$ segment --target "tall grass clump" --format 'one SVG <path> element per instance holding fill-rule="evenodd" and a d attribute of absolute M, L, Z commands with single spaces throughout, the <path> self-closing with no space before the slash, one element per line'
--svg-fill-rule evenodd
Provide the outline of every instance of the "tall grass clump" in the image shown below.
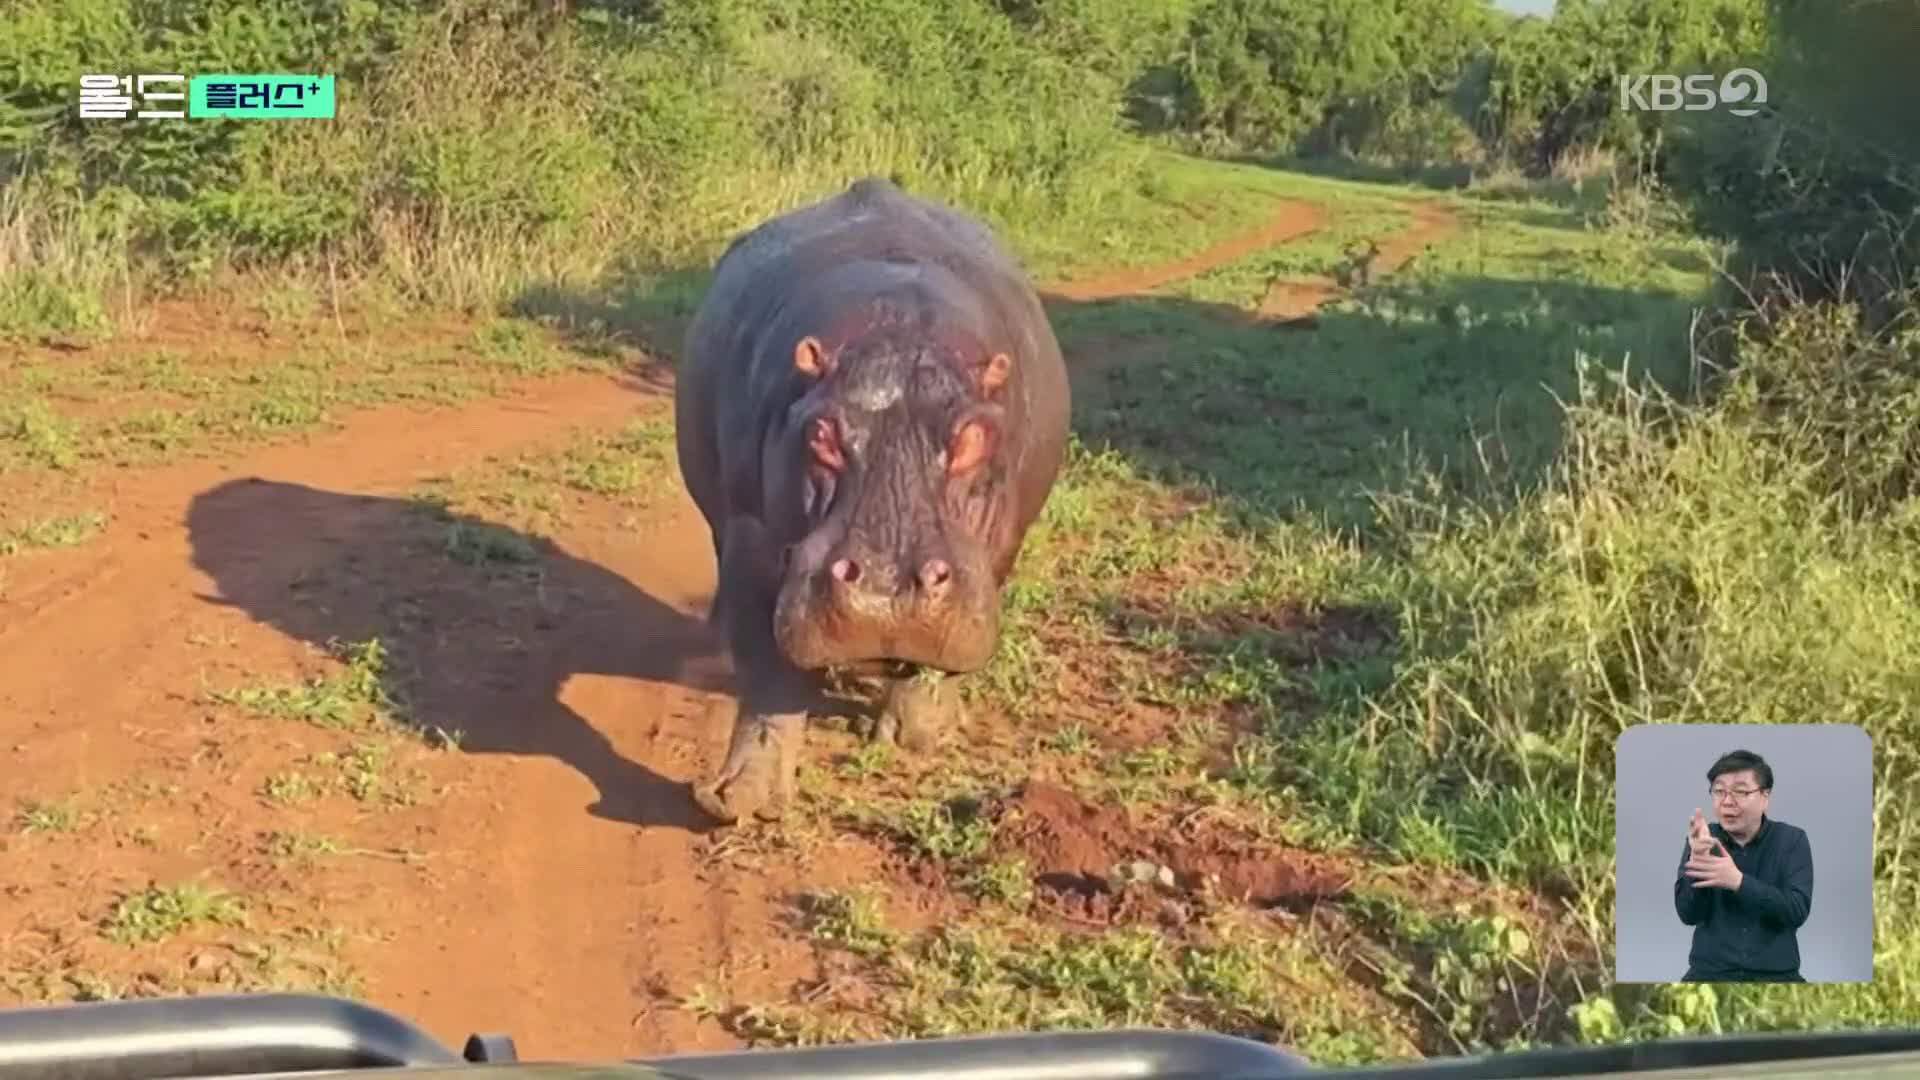
<path fill-rule="evenodd" d="M 69 339 L 86 340 L 108 334 L 112 324 L 109 312 L 116 296 L 124 301 L 135 280 L 129 256 L 132 216 L 125 205 L 106 202 L 91 207 L 75 199 L 50 198 L 38 201 L 26 184 L 0 188 L 0 341 L 27 330 Z"/>
<path fill-rule="evenodd" d="M 0 70 L 13 76 L 0 91 L 0 332 L 96 327 L 108 320 L 112 291 L 204 286 L 225 273 L 322 273 L 375 285 L 409 303 L 474 307 L 501 303 L 537 285 L 561 286 L 696 263 L 738 228 L 868 173 L 890 174 L 918 191 L 970 205 L 1004 229 L 1074 229 L 1131 189 L 1139 159 L 1123 138 L 1118 78 L 1027 41 L 1011 18 L 983 0 L 931 5 L 902 1 L 809 0 L 784 6 L 724 0 L 555 12 L 498 2 L 410 6 L 277 0 L 241 7 L 197 0 L 156 8 L 119 0 L 22 0 L 0 18 Z M 302 123 L 80 121 L 74 106 L 79 73 L 314 71 L 338 75 L 337 119 Z"/>
<path fill-rule="evenodd" d="M 1916 832 L 1913 761 L 1904 752 L 1920 735 L 1920 508 L 1920 331 L 1870 331 L 1853 308 L 1811 302 L 1743 332 L 1737 366 L 1712 380 L 1703 398 L 1686 402 L 1583 363 L 1563 457 L 1550 481 L 1520 503 L 1481 508 L 1413 495 L 1381 499 L 1381 514 L 1395 542 L 1378 573 L 1400 614 L 1403 659 L 1388 686 L 1323 716 L 1304 737 L 1288 734 L 1288 780 L 1355 835 L 1415 864 L 1466 866 L 1483 875 L 1530 885 L 1564 901 L 1599 949 L 1610 953 L 1614 826 L 1613 741 L 1629 725 L 1652 723 L 1844 723 L 1860 725 L 1876 743 L 1876 982 L 1808 994 L 1757 989 L 1723 997 L 1715 1022 L 1734 1027 L 1901 1023 L 1920 1006 L 1913 988 L 1920 973 L 1920 895 L 1905 859 Z"/>

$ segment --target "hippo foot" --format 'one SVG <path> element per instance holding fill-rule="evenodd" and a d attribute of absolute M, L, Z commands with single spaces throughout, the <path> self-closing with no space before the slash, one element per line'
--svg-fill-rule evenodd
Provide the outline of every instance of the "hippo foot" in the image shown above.
<path fill-rule="evenodd" d="M 873 739 L 893 742 L 910 751 L 925 752 L 937 746 L 946 733 L 957 726 L 963 716 L 955 679 L 923 674 L 891 683 L 872 732 Z"/>
<path fill-rule="evenodd" d="M 794 798 L 797 773 L 805 732 L 805 713 L 761 714 L 743 707 L 737 716 L 726 760 L 715 777 L 692 785 L 692 798 L 704 811 L 726 824 L 753 818 L 769 821 L 780 819 Z"/>

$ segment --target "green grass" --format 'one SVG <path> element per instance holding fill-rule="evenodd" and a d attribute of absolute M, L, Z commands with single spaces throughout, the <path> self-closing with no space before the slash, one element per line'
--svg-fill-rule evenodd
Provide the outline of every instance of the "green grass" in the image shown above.
<path fill-rule="evenodd" d="M 157 942 L 204 925 L 245 926 L 246 907 L 243 901 L 220 888 L 195 881 L 167 887 L 152 885 L 123 897 L 106 918 L 102 931 L 111 941 L 131 945 Z"/>
<path fill-rule="evenodd" d="M 101 786 L 21 798 L 12 823 L 23 836 L 41 835 L 51 841 L 56 838 L 81 834 L 105 825 L 117 828 L 125 827 L 136 843 L 149 844 L 151 839 L 141 833 L 142 826 L 125 824 L 152 805 L 177 797 L 182 789 L 178 783 L 142 776 Z"/>
<path fill-rule="evenodd" d="M 447 557 L 469 565 L 530 566 L 538 557 L 530 537 L 551 535 L 566 527 L 581 505 L 619 511 L 622 526 L 631 526 L 663 504 L 663 500 L 680 486 L 678 466 L 673 454 L 671 417 L 663 407 L 645 409 L 642 416 L 613 431 L 578 429 L 554 443 L 500 455 L 427 480 L 413 495 L 422 510 L 441 523 Z"/>
<path fill-rule="evenodd" d="M 377 334 L 351 343 L 315 339 L 292 345 L 292 354 L 242 362 L 197 360 L 180 351 L 109 352 L 96 362 L 26 358 L 0 367 L 8 387 L 0 392 L 0 471 L 42 475 L 91 467 L 152 465 L 187 455 L 205 455 L 338 425 L 351 410 L 399 402 L 453 404 L 497 394 L 517 380 L 569 371 L 613 371 L 612 359 L 568 348 L 526 323 L 504 320 L 479 324 L 464 340 L 391 348 Z"/>
<path fill-rule="evenodd" d="M 494 563 L 529 564 L 537 561 L 538 553 L 531 541 L 510 529 L 473 519 L 456 517 L 446 523 L 444 550 L 448 556 L 459 562 L 475 566 Z"/>
<path fill-rule="evenodd" d="M 101 967 L 72 963 L 51 963 L 29 970 L 0 973 L 0 989 L 17 1001 L 46 1004 L 107 1001 L 213 993 L 314 993 L 358 998 L 366 993 L 364 982 L 351 967 L 323 947 L 315 947 L 313 934 L 295 931 L 260 935 L 222 950 L 199 953 L 194 960 L 163 970 L 148 969 L 129 976 Z"/>
<path fill-rule="evenodd" d="M 1137 183 L 1116 193 L 1097 221 L 1080 223 L 1072 230 L 1060 227 L 1066 223 L 1020 222 L 1006 237 L 1037 283 L 1060 283 L 1102 272 L 1153 265 L 1184 258 L 1231 237 L 1259 228 L 1274 214 L 1276 198 L 1296 197 L 1316 202 L 1337 201 L 1347 193 L 1331 186 L 1301 189 L 1281 173 L 1229 166 L 1158 152 L 1143 161 Z"/>
<path fill-rule="evenodd" d="M 386 858 L 415 862 L 426 858 L 425 853 L 409 850 L 383 850 L 358 847 L 336 837 L 297 830 L 269 830 L 262 839 L 262 850 L 277 862 L 305 867 L 333 858 L 369 857 Z"/>
<path fill-rule="evenodd" d="M 401 771 L 394 766 L 395 742 L 389 738 L 360 740 L 346 750 L 321 752 L 311 759 L 313 766 L 334 771 L 336 788 L 359 802 L 398 806 L 415 805 L 421 798 L 421 777 L 417 770 Z"/>
<path fill-rule="evenodd" d="M 326 791 L 327 785 L 325 778 L 317 777 L 306 771 L 295 768 L 273 773 L 266 778 L 260 792 L 270 803 L 281 806 L 292 807 L 308 804 Z"/>
<path fill-rule="evenodd" d="M 1142 301 L 1057 310 L 1063 341 L 1070 352 L 1121 335 L 1133 340 L 1133 361 L 1083 389 L 1080 432 L 1090 443 L 1111 446 L 1156 478 L 1205 487 L 1247 513 L 1322 515 L 1338 527 L 1361 527 L 1373 517 L 1368 488 L 1402 487 L 1423 470 L 1462 490 L 1526 488 L 1562 447 L 1563 420 L 1555 401 L 1576 394 L 1575 351 L 1625 359 L 1670 383 L 1684 383 L 1688 369 L 1685 343 L 1691 303 L 1706 291 L 1706 274 L 1662 264 L 1649 274 L 1638 245 L 1602 232 L 1574 232 L 1531 225 L 1493 207 L 1466 213 L 1465 230 L 1416 260 L 1407 270 L 1322 310 L 1317 332 L 1282 334 L 1222 318 L 1212 304 L 1253 305 L 1284 260 L 1262 253 Z M 1303 258 L 1323 270 L 1347 240 L 1376 233 L 1377 212 L 1362 209 L 1331 229 L 1318 254 Z"/>
<path fill-rule="evenodd" d="M 62 800 L 30 800 L 23 803 L 16 817 L 17 826 L 22 833 L 64 833 L 79 827 L 84 821 L 83 813 L 75 804 L 75 800 L 70 798 Z"/>
<path fill-rule="evenodd" d="M 861 1038 L 926 1038 L 987 1031 L 1058 1030 L 1127 1026 L 1188 1027 L 1283 1039 L 1322 1063 L 1339 1064 L 1411 1056 L 1407 1042 L 1387 1031 L 1321 951 L 1227 916 L 1201 930 L 1205 943 L 1178 947 L 1157 929 L 1136 926 L 1089 937 L 1014 918 L 908 936 L 887 927 L 881 906 L 869 895 L 832 893 L 808 898 L 806 924 L 833 964 L 885 987 L 842 1017 L 816 1010 L 771 1006 L 748 1007 L 731 1018 L 732 1026 L 754 1038 L 801 1044 Z"/>
<path fill-rule="evenodd" d="M 96 510 L 36 518 L 16 525 L 0 525 L 0 556 L 12 556 L 27 550 L 68 548 L 82 545 L 100 534 L 106 527 L 106 516 Z"/>
<path fill-rule="evenodd" d="M 1102 273 L 1156 265 L 1189 256 L 1206 247 L 1260 227 L 1274 214 L 1276 198 L 1297 198 L 1321 202 L 1350 200 L 1355 193 L 1335 184 L 1305 185 L 1269 170 L 1205 162 L 1160 151 L 1145 151 L 1123 174 L 1127 183 L 1107 189 L 1065 214 L 996 215 L 991 206 L 932 192 L 982 215 L 1016 257 L 1035 284 L 1043 288 Z M 677 351 L 682 323 L 691 316 L 707 281 L 710 258 L 717 257 L 726 237 L 714 237 L 704 258 L 671 267 L 621 272 L 570 288 L 532 287 L 509 305 L 513 313 L 571 330 L 585 349 L 600 348 L 607 339 L 645 341 L 659 351 Z"/>
<path fill-rule="evenodd" d="M 424 749 L 419 738 L 400 738 L 400 732 L 412 733 L 403 683 L 393 671 L 388 646 L 378 638 L 351 644 L 333 643 L 338 670 L 290 684 L 249 686 L 208 692 L 208 702 L 237 709 L 258 718 L 293 721 L 353 737 L 350 746 L 317 752 L 265 778 L 259 792 L 269 803 L 292 808 L 337 792 L 367 805 L 411 806 L 425 798 L 424 776 L 413 757 Z M 459 735 L 435 729 L 426 733 L 429 748 L 456 747 Z"/>
<path fill-rule="evenodd" d="M 366 991 L 358 975 L 338 954 L 344 938 L 338 930 L 299 924 L 283 927 L 258 926 L 249 900 L 197 879 L 166 886 L 152 884 L 123 894 L 99 922 L 99 948 L 84 940 L 64 940 L 57 949 L 38 954 L 24 949 L 15 955 L 22 961 L 0 968 L 0 994 L 23 1003 L 87 1002 L 214 993 L 307 992 L 355 997 Z M 28 925 L 19 937 L 32 942 L 38 928 Z"/>
<path fill-rule="evenodd" d="M 401 769 L 394 756 L 412 748 L 393 739 L 364 738 L 341 750 L 318 751 L 265 778 L 259 793 L 270 805 L 286 808 L 306 807 L 330 795 L 341 795 L 364 804 L 390 808 L 415 806 L 425 800 L 424 774 L 418 767 Z"/>
<path fill-rule="evenodd" d="M 432 853 L 355 842 L 351 835 L 322 835 L 300 825 L 304 811 L 319 799 L 344 799 L 360 817 L 373 810 L 405 810 L 437 794 L 421 764 L 432 751 L 389 727 L 406 716 L 387 688 L 389 658 L 379 640 L 338 647 L 334 672 L 289 684 L 265 684 L 210 695 L 211 701 L 261 724 L 299 723 L 307 730 L 293 741 L 323 744 L 262 779 L 259 791 L 274 825 L 259 831 L 257 853 L 291 874 L 278 884 L 248 875 L 245 893 L 223 886 L 214 879 L 257 864 L 256 852 L 181 880 L 149 882 L 118 893 L 97 916 L 97 943 L 48 932 L 30 913 L 0 954 L 0 995 L 22 1003 L 101 1000 L 208 993 L 308 992 L 359 997 L 367 992 L 360 976 L 340 953 L 347 931 L 324 920 L 314 898 L 290 892 L 303 876 L 328 859 L 378 859 L 420 864 Z M 176 797 L 182 788 L 147 775 L 100 788 L 22 800 L 11 824 L 23 839 L 52 851 L 57 845 L 106 841 L 159 851 L 164 841 L 153 824 L 131 825 L 154 800 Z M 214 833 L 183 846 L 203 859 Z"/>
<path fill-rule="evenodd" d="M 335 730 L 368 730 L 391 720 L 401 710 L 386 684 L 387 650 L 381 641 L 375 639 L 364 642 L 337 644 L 334 650 L 345 663 L 340 671 L 288 685 L 259 685 L 209 691 L 205 698 L 212 703 L 237 707 L 255 716 L 287 719 Z"/>
<path fill-rule="evenodd" d="M 678 467 L 673 448 L 673 424 L 660 415 L 634 422 L 624 430 L 607 436 L 590 436 L 564 453 L 559 480 L 573 490 L 608 497 L 630 500 L 628 504 L 642 509 L 650 505 L 649 497 L 659 489 L 661 480 L 677 477 Z"/>

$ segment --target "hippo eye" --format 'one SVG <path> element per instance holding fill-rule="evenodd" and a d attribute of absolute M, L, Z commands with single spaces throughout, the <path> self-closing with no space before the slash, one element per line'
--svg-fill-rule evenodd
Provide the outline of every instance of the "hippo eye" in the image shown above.
<path fill-rule="evenodd" d="M 813 420 L 808 427 L 807 441 L 810 452 L 817 463 L 827 469 L 838 471 L 846 466 L 838 429 L 832 418 L 820 417 Z"/>

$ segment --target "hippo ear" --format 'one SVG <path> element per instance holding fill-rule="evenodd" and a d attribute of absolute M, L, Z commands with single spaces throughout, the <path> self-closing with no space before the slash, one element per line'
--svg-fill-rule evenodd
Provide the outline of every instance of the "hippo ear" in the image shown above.
<path fill-rule="evenodd" d="M 995 352 L 980 370 L 979 379 L 980 388 L 983 393 L 991 394 L 1004 384 L 1009 374 L 1012 362 L 1010 356 L 1004 352 Z"/>
<path fill-rule="evenodd" d="M 964 420 L 956 426 L 949 440 L 947 451 L 948 470 L 955 475 L 960 475 L 972 471 L 987 459 L 992 448 L 994 433 L 987 416 L 978 414 Z"/>
<path fill-rule="evenodd" d="M 819 339 L 811 334 L 802 338 L 795 347 L 794 362 L 796 369 L 809 377 L 817 379 L 824 377 L 832 371 L 832 362 Z"/>

